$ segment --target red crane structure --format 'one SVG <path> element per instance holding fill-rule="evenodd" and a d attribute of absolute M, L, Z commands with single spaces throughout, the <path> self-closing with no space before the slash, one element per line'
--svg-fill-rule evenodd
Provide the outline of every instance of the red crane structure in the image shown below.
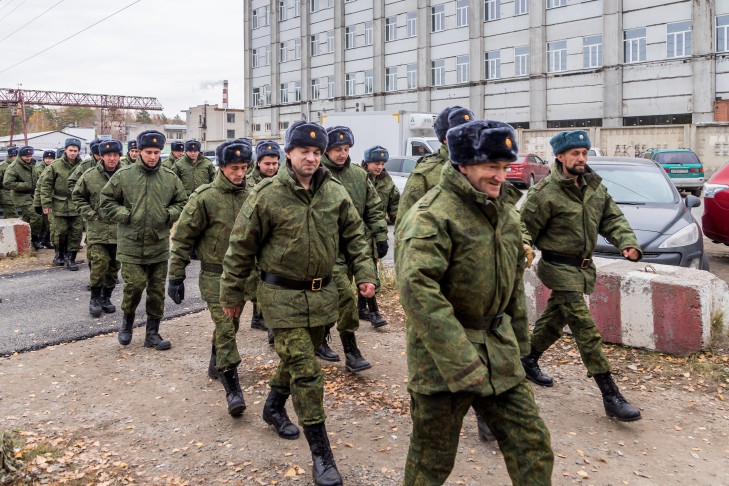
<path fill-rule="evenodd" d="M 0 108 L 13 107 L 20 107 L 20 114 L 13 114 L 11 118 L 10 135 L 9 142 L 12 146 L 14 118 L 20 115 L 22 122 L 25 142 L 27 146 L 27 121 L 25 111 L 25 105 L 73 106 L 101 108 L 100 134 L 111 134 L 113 123 L 118 122 L 120 129 L 119 137 L 123 142 L 126 137 L 126 132 L 123 128 L 124 121 L 121 110 L 131 109 L 136 110 L 153 110 L 160 111 L 164 109 L 158 99 L 151 97 L 127 96 L 49 91 L 5 88 L 0 88 Z"/>

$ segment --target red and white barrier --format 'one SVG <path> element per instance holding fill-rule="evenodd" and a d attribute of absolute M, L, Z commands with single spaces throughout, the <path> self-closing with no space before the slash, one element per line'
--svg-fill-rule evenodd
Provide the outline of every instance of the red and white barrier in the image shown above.
<path fill-rule="evenodd" d="M 586 298 L 592 315 L 604 341 L 673 354 L 688 354 L 707 348 L 711 340 L 712 319 L 729 319 L 729 285 L 709 272 L 664 265 L 650 265 L 610 259 L 596 259 L 597 277 L 594 293 Z M 536 266 L 525 272 L 524 280 L 530 322 L 534 323 L 544 310 L 551 291 L 543 286 L 536 275 Z"/>
<path fill-rule="evenodd" d="M 31 250 L 31 236 L 29 224 L 24 222 L 21 219 L 15 218 L 5 219 L 0 220 L 0 258 L 26 253 Z"/>

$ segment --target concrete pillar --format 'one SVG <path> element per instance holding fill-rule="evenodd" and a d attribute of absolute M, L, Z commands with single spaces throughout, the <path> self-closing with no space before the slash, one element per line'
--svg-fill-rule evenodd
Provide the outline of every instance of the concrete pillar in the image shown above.
<path fill-rule="evenodd" d="M 469 3 L 469 74 L 471 85 L 469 89 L 469 107 L 474 113 L 479 120 L 485 117 L 485 83 L 481 80 L 485 80 L 484 63 L 484 51 L 483 44 L 485 36 L 484 7 L 484 2 L 480 0 L 471 0 Z"/>
<path fill-rule="evenodd" d="M 300 15 L 301 25 L 300 29 L 301 35 L 301 59 L 300 63 L 301 81 L 301 108 L 302 118 L 305 117 L 307 121 L 311 121 L 311 115 L 310 111 L 311 103 L 311 76 L 310 61 L 311 57 L 310 38 L 311 31 L 310 24 L 310 0 L 301 0 L 301 10 Z"/>
<path fill-rule="evenodd" d="M 542 129 L 547 128 L 546 55 L 546 5 L 544 0 L 529 0 L 530 40 L 529 44 L 530 74 L 529 78 L 530 102 L 530 129 Z"/>
<path fill-rule="evenodd" d="M 623 125 L 623 51 L 622 0 L 603 0 L 603 37 L 602 41 L 603 51 L 603 125 L 607 127 L 618 127 Z"/>
<path fill-rule="evenodd" d="M 418 109 L 425 112 L 432 112 L 431 99 L 430 79 L 431 67 L 431 40 L 430 27 L 431 5 L 430 0 L 418 0 L 418 9 L 417 28 L 418 32 L 417 41 L 417 57 L 418 69 L 417 73 L 418 101 Z"/>
<path fill-rule="evenodd" d="M 716 73 L 715 62 L 711 54 L 713 50 L 714 16 L 714 0 L 693 0 L 691 21 L 692 25 L 692 59 L 691 63 L 693 88 L 692 95 L 693 104 L 692 120 L 694 124 L 713 121 L 713 112 L 716 93 Z"/>
<path fill-rule="evenodd" d="M 345 47 L 345 26 L 344 3 L 336 1 L 334 4 L 334 66 L 335 88 L 334 108 L 336 112 L 344 111 L 345 104 L 343 99 L 344 95 L 345 73 L 344 53 Z"/>
<path fill-rule="evenodd" d="M 270 114 L 271 132 L 271 138 L 275 138 L 279 137 L 280 99 L 280 51 L 279 47 L 280 39 L 280 29 L 279 0 L 271 0 L 270 5 L 270 30 L 271 34 L 270 38 L 271 60 L 270 72 L 271 74 L 271 105 L 268 109 Z"/>
<path fill-rule="evenodd" d="M 244 71 L 244 117 L 246 121 L 244 131 L 244 136 L 248 137 L 252 137 L 251 126 L 253 119 L 252 98 L 252 48 L 251 50 L 252 36 L 251 22 L 252 14 L 252 6 L 251 2 L 244 2 L 243 22 L 244 42 L 244 57 L 243 61 Z M 196 126 L 196 120 L 192 120 L 193 126 L 188 122 L 187 127 Z"/>
<path fill-rule="evenodd" d="M 385 49 L 385 37 L 384 33 L 385 25 L 385 0 L 373 0 L 373 87 L 372 102 L 375 110 L 385 110 L 385 104 L 384 93 L 385 91 L 385 57 L 384 53 Z"/>

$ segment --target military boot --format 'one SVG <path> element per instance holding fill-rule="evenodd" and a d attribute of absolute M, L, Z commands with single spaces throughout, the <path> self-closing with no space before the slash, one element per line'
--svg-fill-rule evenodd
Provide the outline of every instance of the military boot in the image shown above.
<path fill-rule="evenodd" d="M 526 378 L 536 384 L 542 386 L 549 387 L 553 387 L 553 379 L 549 376 L 543 373 L 538 365 L 538 361 L 542 354 L 538 352 L 532 347 L 530 352 L 528 355 L 521 357 L 521 361 L 526 374 Z"/>
<path fill-rule="evenodd" d="M 358 309 L 359 317 L 360 320 L 365 320 L 370 321 L 370 312 L 367 307 L 368 299 L 364 297 L 358 293 L 358 301 L 357 305 Z"/>
<path fill-rule="evenodd" d="M 42 233 L 41 238 L 41 242 L 43 246 L 47 249 L 54 249 L 55 247 L 51 241 L 50 240 L 50 231 L 46 231 Z"/>
<path fill-rule="evenodd" d="M 225 370 L 221 373 L 221 381 L 225 389 L 228 408 L 228 413 L 234 417 L 240 416 L 246 408 L 239 382 L 237 368 Z"/>
<path fill-rule="evenodd" d="M 378 305 L 375 297 L 367 299 L 369 306 L 370 322 L 374 328 L 378 328 L 387 325 L 388 323 L 382 316 L 379 312 Z"/>
<path fill-rule="evenodd" d="M 331 350 L 328 344 L 331 340 L 331 335 L 329 331 L 327 331 L 326 336 L 324 340 L 315 350 L 315 355 L 327 361 L 336 362 L 341 360 L 338 354 Z"/>
<path fill-rule="evenodd" d="M 497 440 L 486 423 L 478 413 L 476 413 L 478 434 L 479 438 L 484 441 L 488 442 Z"/>
<path fill-rule="evenodd" d="M 37 250 L 43 249 L 43 245 L 40 240 L 40 236 L 38 235 L 35 236 L 31 235 L 31 246 L 32 246 L 34 250 L 39 251 Z"/>
<path fill-rule="evenodd" d="M 346 332 L 340 332 L 340 336 L 345 354 L 345 368 L 351 372 L 359 372 L 372 368 L 371 364 L 363 358 L 360 351 L 357 346 L 355 334 Z"/>
<path fill-rule="evenodd" d="M 92 317 L 100 317 L 102 313 L 101 298 L 101 294 L 102 286 L 92 286 L 90 300 L 89 311 Z"/>
<path fill-rule="evenodd" d="M 268 395 L 263 410 L 262 417 L 265 423 L 274 426 L 279 437 L 284 439 L 291 440 L 297 439 L 300 434 L 298 427 L 292 423 L 286 412 L 285 405 L 289 395 L 281 394 L 272 389 Z"/>
<path fill-rule="evenodd" d="M 219 379 L 219 374 L 216 363 L 217 359 L 215 345 L 213 344 L 212 346 L 210 359 L 207 373 L 210 379 Z"/>
<path fill-rule="evenodd" d="M 309 444 L 313 463 L 312 472 L 314 483 L 318 486 L 342 486 L 342 477 L 337 469 L 324 423 L 320 423 L 309 427 L 304 427 L 304 434 Z"/>
<path fill-rule="evenodd" d="M 123 318 L 122 324 L 118 334 L 118 339 L 119 343 L 125 346 L 131 343 L 133 332 L 135 315 L 133 314 L 124 313 Z"/>
<path fill-rule="evenodd" d="M 639 410 L 629 404 L 619 391 L 617 386 L 612 378 L 611 373 L 609 372 L 594 375 L 594 378 L 602 394 L 605 411 L 608 417 L 614 417 L 623 422 L 630 422 L 639 420 L 642 418 Z"/>
<path fill-rule="evenodd" d="M 158 350 L 167 350 L 171 348 L 171 344 L 170 341 L 165 340 L 160 336 L 159 331 L 160 319 L 148 317 L 146 327 L 146 336 L 145 338 L 144 347 L 152 347 Z"/>
<path fill-rule="evenodd" d="M 76 259 L 77 252 L 75 251 L 66 251 L 65 254 L 65 262 L 68 270 L 73 271 L 78 271 L 79 267 L 77 266 Z"/>
<path fill-rule="evenodd" d="M 258 305 L 254 303 L 253 307 L 251 323 L 251 329 L 262 330 L 266 330 L 263 317 L 258 309 Z"/>
<path fill-rule="evenodd" d="M 63 243 L 59 243 L 55 248 L 55 256 L 52 263 L 57 266 L 61 266 L 65 265 L 65 246 Z"/>
<path fill-rule="evenodd" d="M 114 313 L 116 310 L 116 308 L 110 300 L 110 298 L 114 290 L 114 287 L 103 287 L 101 293 L 101 307 L 104 313 Z"/>

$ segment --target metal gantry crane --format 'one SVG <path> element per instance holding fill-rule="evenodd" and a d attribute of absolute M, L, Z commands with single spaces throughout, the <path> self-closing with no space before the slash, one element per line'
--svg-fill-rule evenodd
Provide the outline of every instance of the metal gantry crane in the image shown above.
<path fill-rule="evenodd" d="M 14 118 L 20 116 L 22 121 L 24 138 L 27 146 L 27 121 L 25 111 L 25 105 L 94 107 L 101 108 L 101 119 L 100 134 L 111 134 L 113 122 L 120 122 L 120 139 L 125 138 L 125 132 L 122 128 L 123 124 L 122 110 L 130 109 L 137 110 L 149 110 L 160 111 L 164 108 L 156 98 L 148 97 L 80 93 L 4 88 L 0 88 L 0 108 L 13 107 L 20 107 L 20 114 L 13 114 L 11 118 L 10 135 L 9 142 L 12 146 L 14 131 Z"/>

